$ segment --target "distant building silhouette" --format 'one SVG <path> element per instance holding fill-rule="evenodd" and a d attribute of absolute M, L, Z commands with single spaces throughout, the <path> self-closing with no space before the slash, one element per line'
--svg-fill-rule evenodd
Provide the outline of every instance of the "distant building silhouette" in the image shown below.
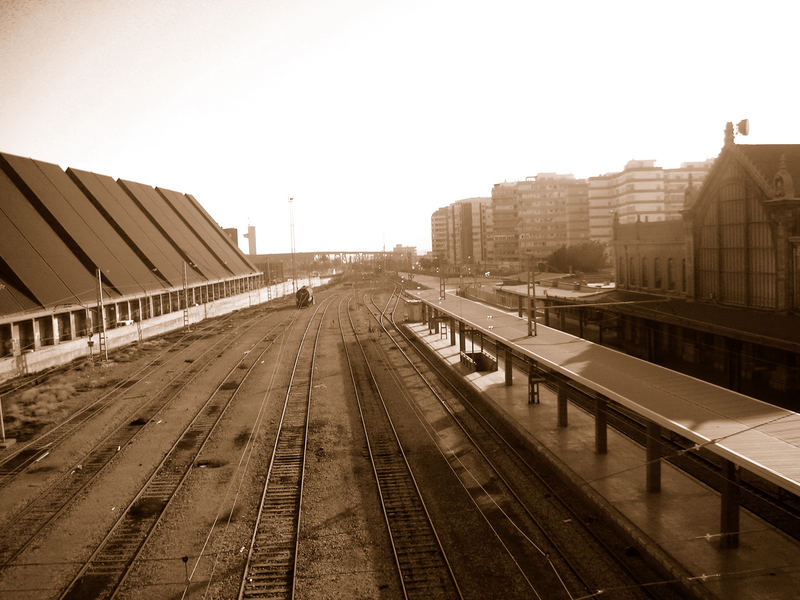
<path fill-rule="evenodd" d="M 243 235 L 248 241 L 248 255 L 253 256 L 257 255 L 256 244 L 256 230 L 255 226 L 248 225 L 248 233 Z"/>

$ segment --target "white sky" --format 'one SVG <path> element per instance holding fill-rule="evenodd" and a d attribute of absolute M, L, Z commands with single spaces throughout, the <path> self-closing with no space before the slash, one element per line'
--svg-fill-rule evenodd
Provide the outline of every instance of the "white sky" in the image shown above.
<path fill-rule="evenodd" d="M 686 0 L 663 2 L 621 1 L 317 0 L 0 0 L 0 150 L 193 194 L 223 227 L 257 226 L 258 252 L 289 251 L 289 197 L 294 196 L 296 250 L 369 250 L 401 244 L 430 249 L 430 214 L 461 197 L 490 196 L 492 184 L 545 172 L 571 173 L 580 178 L 620 170 L 630 159 L 654 159 L 665 168 L 718 156 L 726 122 L 750 118 L 751 135 L 739 143 L 799 143 L 797 41 L 800 4 L 796 0 L 751 2 Z"/>

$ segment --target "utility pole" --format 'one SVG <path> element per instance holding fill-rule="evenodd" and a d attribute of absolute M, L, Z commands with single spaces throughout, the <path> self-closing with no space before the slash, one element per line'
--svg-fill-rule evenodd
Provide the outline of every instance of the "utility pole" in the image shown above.
<path fill-rule="evenodd" d="M 293 197 L 289 197 L 290 221 L 290 231 L 291 253 L 293 292 L 297 293 L 295 257 L 295 246 L 294 211 L 294 206 Z"/>
<path fill-rule="evenodd" d="M 537 336 L 537 330 L 535 292 L 535 275 L 532 258 L 528 256 L 528 276 L 527 291 L 528 313 L 528 336 Z"/>

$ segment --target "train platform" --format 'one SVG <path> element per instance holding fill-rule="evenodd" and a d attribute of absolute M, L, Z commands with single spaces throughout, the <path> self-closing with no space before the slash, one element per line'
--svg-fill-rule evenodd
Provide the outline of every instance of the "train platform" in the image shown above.
<path fill-rule="evenodd" d="M 732 548 L 720 543 L 721 495 L 662 460 L 660 468 L 660 492 L 648 491 L 648 458 L 646 449 L 608 427 L 606 453 L 597 453 L 597 424 L 594 416 L 570 404 L 568 422 L 565 426 L 557 393 L 540 385 L 539 403 L 529 403 L 528 372 L 512 367 L 512 385 L 506 385 L 505 353 L 497 352 L 497 371 L 477 371 L 464 376 L 523 437 L 562 464 L 564 471 L 588 490 L 623 527 L 653 550 L 674 574 L 702 586 L 713 597 L 728 600 L 797 598 L 800 587 L 800 543 L 740 507 L 738 517 L 738 544 Z M 744 437 L 744 449 L 770 441 L 774 452 L 786 446 L 789 457 L 776 456 L 775 465 L 752 465 L 752 471 L 769 473 L 791 491 L 796 489 L 792 459 L 798 414 L 776 414 L 758 404 L 750 406 L 750 419 L 773 420 L 766 434 L 743 416 L 724 415 L 721 403 L 728 397 L 715 386 L 687 378 L 682 389 L 668 389 L 675 384 L 666 373 L 648 372 L 649 367 L 661 368 L 621 355 L 612 359 L 586 341 L 539 325 L 537 339 L 527 337 L 527 322 L 517 316 L 448 294 L 440 301 L 438 290 L 419 290 L 410 293 L 437 310 L 437 314 L 458 320 L 481 334 L 527 352 L 575 374 L 582 385 L 590 381 L 613 401 L 625 400 L 647 416 L 700 442 L 705 439 L 727 456 L 737 451 L 731 442 L 739 435 Z M 461 363 L 459 328 L 433 334 L 428 323 L 408 323 L 411 330 L 452 366 Z M 685 400 L 697 393 L 695 382 L 702 385 L 709 396 L 704 419 L 697 418 L 698 406 Z M 642 389 L 637 390 L 629 379 L 641 368 Z M 753 464 L 752 456 L 739 457 L 737 464 Z M 759 437 L 748 439 L 755 432 Z"/>

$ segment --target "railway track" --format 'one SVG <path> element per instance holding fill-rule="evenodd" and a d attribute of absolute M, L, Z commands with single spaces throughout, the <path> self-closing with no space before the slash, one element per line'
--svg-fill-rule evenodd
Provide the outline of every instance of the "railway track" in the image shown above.
<path fill-rule="evenodd" d="M 9 566 L 35 539 L 44 528 L 66 510 L 76 496 L 96 479 L 105 469 L 119 452 L 124 450 L 164 408 L 170 404 L 182 390 L 240 337 L 242 333 L 256 325 L 259 318 L 247 320 L 246 325 L 224 336 L 196 357 L 191 364 L 160 389 L 150 394 L 151 399 L 133 413 L 137 417 L 131 421 L 127 420 L 102 439 L 69 470 L 55 481 L 19 511 L 6 523 L 0 545 L 0 572 Z M 283 322 L 268 331 L 265 338 L 275 337 L 275 330 L 283 328 Z"/>
<path fill-rule="evenodd" d="M 515 524 L 547 557 L 562 586 L 542 588 L 544 580 L 533 572 L 529 576 L 549 598 L 564 592 L 563 586 L 572 581 L 567 598 L 589 594 L 594 590 L 616 588 L 615 598 L 686 598 L 687 590 L 671 583 L 643 556 L 632 553 L 630 546 L 615 547 L 607 541 L 620 539 L 615 532 L 608 529 L 595 514 L 589 515 L 575 498 L 573 490 L 558 485 L 556 475 L 542 470 L 544 466 L 541 461 L 535 463 L 530 455 L 522 455 L 508 440 L 508 436 L 496 428 L 458 387 L 450 386 L 441 390 L 418 369 L 408 354 L 418 346 L 394 320 L 393 315 L 388 320 L 399 336 L 394 336 L 386 329 L 384 339 L 390 340 L 418 375 L 442 409 L 459 428 L 489 466 L 497 479 L 524 513 L 522 517 L 514 516 Z M 495 509 L 485 516 L 495 521 L 498 532 L 510 530 L 502 524 L 503 517 L 520 514 L 504 504 L 502 518 Z M 444 370 L 423 352 L 419 355 L 425 360 L 438 381 L 452 381 Z M 446 426 L 441 416 L 432 418 L 429 407 L 427 419 L 436 425 L 431 425 L 433 435 Z M 382 326 L 382 317 L 387 311 L 373 302 L 372 316 Z M 464 484 L 474 488 L 475 474 L 467 474 Z M 518 564 L 524 564 L 524 554 L 517 554 Z M 421 394 L 414 393 L 414 400 L 421 404 Z M 460 471 L 465 468 L 460 460 L 455 465 Z M 453 433 L 448 432 L 449 442 L 452 443 Z M 570 573 L 574 573 L 578 580 L 570 579 Z M 506 532 L 504 539 L 514 541 Z M 492 486 L 493 493 L 497 493 L 497 486 Z"/>
<path fill-rule="evenodd" d="M 276 339 L 272 330 L 257 340 L 216 387 L 136 495 L 129 503 L 98 546 L 60 595 L 59 599 L 110 598 L 114 596 L 152 533 L 191 470 L 198 455 L 246 380 Z M 245 369 L 238 368 L 244 363 Z"/>
<path fill-rule="evenodd" d="M 526 598 L 561 598 L 568 599 L 588 593 L 590 588 L 580 577 L 580 572 L 568 559 L 568 555 L 537 516 L 530 511 L 517 491 L 519 483 L 510 481 L 498 468 L 497 444 L 490 445 L 462 425 L 463 416 L 457 416 L 458 407 L 453 407 L 431 377 L 422 373 L 409 355 L 409 348 L 394 336 L 382 323 L 386 307 L 382 309 L 373 300 L 368 311 L 384 332 L 376 346 L 383 357 L 387 372 L 404 392 L 408 403 L 471 501 L 475 510 L 486 523 L 527 587 Z"/>
<path fill-rule="evenodd" d="M 325 315 L 332 301 L 328 299 L 317 307 L 304 332 L 294 361 L 277 433 L 239 590 L 238 598 L 292 598 L 294 594 L 298 539 L 301 515 L 304 469 L 316 350 Z M 309 332 L 313 332 L 313 340 L 309 339 Z"/>
<path fill-rule="evenodd" d="M 779 487 L 751 472 L 741 472 L 738 482 L 741 494 L 740 500 L 741 506 L 796 539 L 800 540 L 800 503 L 797 498 Z M 662 432 L 660 440 L 665 450 L 662 458 L 693 477 L 719 492 L 724 481 L 720 457 L 673 432 Z M 606 406 L 608 425 L 642 446 L 647 442 L 647 423 L 634 413 L 615 403 L 608 402 Z M 594 394 L 570 383 L 568 397 L 570 401 L 592 415 L 596 414 L 596 403 Z M 514 355 L 514 364 L 524 371 L 530 367 L 527 360 Z M 545 372 L 545 385 L 552 391 L 556 390 L 556 385 Z"/>
<path fill-rule="evenodd" d="M 339 322 L 340 330 L 374 475 L 403 593 L 405 599 L 428 598 L 462 598 L 461 592 L 399 440 L 353 321 L 348 300 L 347 314 L 350 327 L 345 331 L 340 309 Z M 361 357 L 351 355 L 348 347 L 357 348 Z"/>
<path fill-rule="evenodd" d="M 167 374 L 172 368 L 182 368 L 184 378 L 190 377 L 192 373 L 200 372 L 199 365 L 187 365 L 183 362 L 190 357 L 194 358 L 197 347 L 207 342 L 202 337 L 208 333 L 219 330 L 230 323 L 233 316 L 229 315 L 222 319 L 206 325 L 201 329 L 188 334 L 184 334 L 140 368 L 124 379 L 115 383 L 112 388 L 103 393 L 100 397 L 82 407 L 61 422 L 0 458 L 0 490 L 10 484 L 12 480 L 24 472 L 54 450 L 62 442 L 87 425 L 90 421 L 112 405 L 122 401 L 136 397 L 142 387 L 148 386 L 145 382 L 158 378 L 160 374 Z M 181 386 L 180 377 L 172 377 L 172 387 L 176 389 Z M 160 393 L 169 393 L 169 390 L 161 390 Z"/>

